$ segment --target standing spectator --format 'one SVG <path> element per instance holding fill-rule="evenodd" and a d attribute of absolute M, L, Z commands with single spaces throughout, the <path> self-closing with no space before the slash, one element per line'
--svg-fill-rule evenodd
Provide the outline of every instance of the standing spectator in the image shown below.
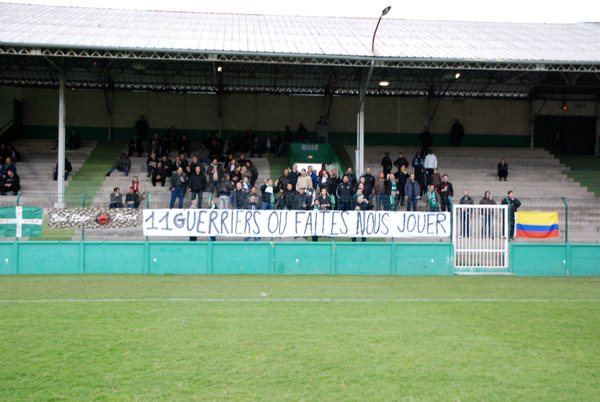
<path fill-rule="evenodd" d="M 353 172 L 352 169 L 352 167 L 348 167 L 346 172 L 346 176 L 347 176 L 354 192 L 356 191 L 358 184 L 356 176 Z"/>
<path fill-rule="evenodd" d="M 267 133 L 262 144 L 263 145 L 263 149 L 265 153 L 272 153 L 274 150 L 275 145 L 274 144 L 274 140 L 269 133 Z M 277 134 L 275 134 L 275 138 L 278 138 Z"/>
<path fill-rule="evenodd" d="M 470 230 L 470 224 L 471 212 L 467 210 L 463 209 L 463 211 L 461 214 L 461 237 L 471 237 Z M 463 190 L 463 197 L 459 201 L 459 205 L 474 205 L 474 201 L 469 195 L 468 190 Z"/>
<path fill-rule="evenodd" d="M 390 204 L 390 210 L 396 211 L 399 203 L 400 191 L 400 186 L 397 178 L 394 174 L 390 173 L 388 176 L 388 180 L 391 185 L 390 198 L 389 196 Z M 402 205 L 404 205 L 404 200 L 402 197 Z M 403 185 L 402 188 L 403 191 Z"/>
<path fill-rule="evenodd" d="M 298 170 L 297 164 L 295 162 L 292 167 L 292 169 L 289 173 L 289 177 L 291 182 L 293 185 L 294 189 L 296 188 L 297 180 L 300 175 L 300 173 Z"/>
<path fill-rule="evenodd" d="M 243 209 L 246 201 L 246 193 L 243 191 L 241 182 L 237 182 L 236 185 L 235 189 L 231 193 L 230 202 L 234 210 L 235 209 Z"/>
<path fill-rule="evenodd" d="M 156 165 L 153 169 L 151 174 L 151 178 L 152 184 L 155 188 L 157 182 L 160 182 L 162 187 L 164 187 L 166 180 L 167 173 L 166 172 L 163 166 L 161 161 L 158 161 Z"/>
<path fill-rule="evenodd" d="M 186 184 L 185 176 L 184 175 L 183 170 L 180 166 L 177 170 L 172 173 L 170 183 L 171 197 L 170 204 L 170 208 L 173 209 L 177 198 L 179 199 L 179 209 L 183 208 L 184 188 Z"/>
<path fill-rule="evenodd" d="M 285 190 L 287 187 L 287 185 L 292 183 L 290 178 L 289 176 L 290 170 L 289 168 L 285 168 L 282 176 L 277 180 L 276 184 L 281 190 Z"/>
<path fill-rule="evenodd" d="M 65 156 L 64 169 L 64 180 L 66 181 L 70 172 L 72 171 L 72 166 L 70 162 Z M 55 168 L 55 169 L 53 173 L 53 180 L 57 181 L 58 173 L 58 161 Z"/>
<path fill-rule="evenodd" d="M 423 159 L 421 156 L 421 152 L 417 151 L 412 161 L 412 165 L 414 169 L 414 174 L 418 181 L 418 179 L 420 175 L 423 168 Z"/>
<path fill-rule="evenodd" d="M 119 187 L 115 187 L 113 191 L 114 192 L 110 194 L 110 201 L 109 208 L 123 208 L 122 199 L 122 195 L 121 195 Z"/>
<path fill-rule="evenodd" d="M 489 211 L 485 211 L 482 215 L 483 222 L 482 229 L 482 233 L 483 237 L 491 237 L 492 231 L 492 213 Z M 490 191 L 486 191 L 483 198 L 479 202 L 480 205 L 497 205 L 496 201 L 492 197 Z"/>
<path fill-rule="evenodd" d="M 198 197 L 197 205 L 201 207 L 202 205 L 203 192 L 206 190 L 207 181 L 206 176 L 203 174 L 201 165 L 195 165 L 194 171 L 189 180 L 189 186 L 191 194 L 191 201 L 193 201 Z"/>
<path fill-rule="evenodd" d="M 327 192 L 330 194 L 336 194 L 337 189 L 341 181 L 340 177 L 338 176 L 337 169 L 333 168 L 331 174 L 331 176 L 329 180 Z"/>
<path fill-rule="evenodd" d="M 312 187 L 315 188 L 317 187 L 318 182 L 318 178 L 317 174 L 314 170 L 312 166 L 313 165 L 309 165 L 307 169 L 307 176 L 309 176 L 311 178 L 312 182 Z"/>
<path fill-rule="evenodd" d="M 128 157 L 132 157 L 134 153 L 137 153 L 137 156 L 141 158 L 143 150 L 143 145 L 142 141 L 139 136 L 135 136 L 130 139 L 130 140 L 128 144 Z"/>
<path fill-rule="evenodd" d="M 401 166 L 406 166 L 404 167 L 408 168 L 409 164 L 407 159 L 404 156 L 403 152 L 399 152 L 398 154 L 398 158 L 394 161 L 394 166 L 396 166 L 398 172 L 399 171 L 401 170 Z"/>
<path fill-rule="evenodd" d="M 440 196 L 441 211 L 443 212 L 448 211 L 446 212 L 451 212 L 452 205 L 453 189 L 452 184 L 448 180 L 449 178 L 447 174 L 443 174 L 442 181 L 438 187 Z"/>
<path fill-rule="evenodd" d="M 299 187 L 293 199 L 293 204 L 292 209 L 295 210 L 307 210 L 310 204 L 308 200 L 308 198 L 305 192 L 305 188 Z"/>
<path fill-rule="evenodd" d="M 427 190 L 429 181 L 428 172 L 426 169 L 422 169 L 421 173 L 417 179 L 419 183 L 421 190 L 421 197 L 423 196 L 426 191 Z"/>
<path fill-rule="evenodd" d="M 386 177 L 383 172 L 379 172 L 379 177 L 376 181 L 374 189 L 374 194 L 376 194 L 377 206 L 377 210 L 381 211 L 383 210 L 387 210 L 389 211 L 391 207 L 390 203 L 391 187 L 392 183 L 388 180 L 390 173 L 386 179 Z"/>
<path fill-rule="evenodd" d="M 20 179 L 15 170 L 9 169 L 6 172 L 6 177 L 3 177 L 0 182 L 0 195 L 6 195 L 7 192 L 12 192 L 13 195 L 17 195 L 20 189 Z"/>
<path fill-rule="evenodd" d="M 139 180 L 137 176 L 134 176 L 132 181 L 131 188 L 133 188 L 134 192 L 134 193 L 138 195 L 140 201 L 144 199 L 145 199 L 145 190 L 143 185 Z"/>
<path fill-rule="evenodd" d="M 286 210 L 290 210 L 293 209 L 295 195 L 296 193 L 294 190 L 292 183 L 288 183 L 286 188 L 284 189 L 282 197 L 283 201 L 283 205 Z"/>
<path fill-rule="evenodd" d="M 257 180 L 259 175 L 258 169 L 256 167 L 250 160 L 246 160 L 246 167 L 248 172 L 250 172 L 250 176 L 249 177 L 251 186 L 255 186 Z"/>
<path fill-rule="evenodd" d="M 137 209 L 140 203 L 140 199 L 139 195 L 135 192 L 134 191 L 133 187 L 130 187 L 126 196 L 126 204 L 127 208 L 133 208 Z"/>
<path fill-rule="evenodd" d="M 318 142 L 321 143 L 327 143 L 328 138 L 328 129 L 327 120 L 324 116 L 320 116 L 319 120 L 316 124 L 316 129 L 318 137 Z"/>
<path fill-rule="evenodd" d="M 515 216 L 517 209 L 521 206 L 521 202 L 516 198 L 513 191 L 509 191 L 507 197 L 504 198 L 501 203 L 503 205 L 509 205 L 509 213 L 508 217 L 509 223 L 509 235 L 511 239 L 514 239 L 515 231 L 514 232 L 515 222 Z"/>
<path fill-rule="evenodd" d="M 171 145 L 173 144 L 177 145 L 179 140 L 179 135 L 178 131 L 175 127 L 174 125 L 171 125 L 168 131 L 166 132 L 165 137 Z"/>
<path fill-rule="evenodd" d="M 81 145 L 81 139 L 80 137 L 75 130 L 72 130 L 67 141 L 66 147 L 70 150 L 77 150 Z"/>
<path fill-rule="evenodd" d="M 429 130 L 429 127 L 425 126 L 423 132 L 419 134 L 419 137 L 421 145 L 421 155 L 428 155 L 430 147 L 433 145 L 433 137 Z"/>
<path fill-rule="evenodd" d="M 339 184 L 336 190 L 336 195 L 338 199 L 338 210 L 344 211 L 351 210 L 352 198 L 354 191 L 352 186 L 347 175 L 345 175 L 342 180 L 342 183 Z"/>
<path fill-rule="evenodd" d="M 301 121 L 296 132 L 296 140 L 299 142 L 305 143 L 309 142 L 308 139 L 308 132 L 306 128 Z"/>
<path fill-rule="evenodd" d="M 409 179 L 406 183 L 404 187 L 404 194 L 406 198 L 407 204 L 407 211 L 417 211 L 417 202 L 421 197 L 421 192 L 419 184 L 415 179 L 415 175 L 416 174 L 412 173 Z"/>
<path fill-rule="evenodd" d="M 424 161 L 424 169 L 426 169 L 430 178 L 433 173 L 434 173 L 434 169 L 438 168 L 438 163 L 437 158 L 433 152 L 433 149 L 429 149 Z"/>
<path fill-rule="evenodd" d="M 431 184 L 428 189 L 426 197 L 427 197 L 426 200 L 430 209 L 430 212 L 438 212 L 439 208 L 439 196 L 433 184 Z"/>
<path fill-rule="evenodd" d="M 218 186 L 218 183 L 223 179 L 224 171 L 222 165 L 218 162 L 217 158 L 213 158 L 211 164 L 207 168 L 206 172 L 208 179 L 209 188 L 209 192 L 212 194 Z"/>
<path fill-rule="evenodd" d="M 330 178 L 330 174 L 327 169 L 326 164 L 322 164 L 321 169 L 318 174 L 317 179 L 317 185 L 319 189 L 324 188 L 328 189 Z"/>
<path fill-rule="evenodd" d="M 297 189 L 301 188 L 305 189 L 311 187 L 312 187 L 313 181 L 312 183 L 312 178 L 307 175 L 307 170 L 303 169 L 302 168 L 300 177 L 297 180 L 296 187 Z"/>
<path fill-rule="evenodd" d="M 455 146 L 460 146 L 462 145 L 462 141 L 465 134 L 463 125 L 460 122 L 457 118 L 451 128 L 451 135 L 452 145 Z"/>
<path fill-rule="evenodd" d="M 437 168 L 433 170 L 433 174 L 430 176 L 430 180 L 429 184 L 433 184 L 437 192 L 438 191 L 439 193 L 439 187 L 442 181 L 442 178 Z"/>
<path fill-rule="evenodd" d="M 381 162 L 381 165 L 383 169 L 384 175 L 388 175 L 392 170 L 393 166 L 391 159 L 389 156 L 389 152 L 385 152 Z"/>
<path fill-rule="evenodd" d="M 506 163 L 504 158 L 503 157 L 497 167 L 497 174 L 500 182 L 503 178 L 505 182 L 506 180 L 507 182 L 508 168 L 508 164 Z"/>
<path fill-rule="evenodd" d="M 177 143 L 178 152 L 181 154 L 187 154 L 187 157 L 190 158 L 191 150 L 191 142 L 188 138 L 187 135 L 183 134 L 180 139 Z"/>
<path fill-rule="evenodd" d="M 252 159 L 255 155 L 253 154 L 258 154 L 258 158 L 262 158 L 263 148 L 261 143 L 259 140 L 258 136 L 255 136 L 252 141 L 250 147 L 250 153 Z"/>
<path fill-rule="evenodd" d="M 372 175 L 370 167 L 366 168 L 365 174 L 360 178 L 364 178 L 364 182 L 363 193 L 365 197 L 369 203 L 372 203 L 372 195 L 376 180 L 374 176 Z"/>
<path fill-rule="evenodd" d="M 125 173 L 125 176 L 128 176 L 131 166 L 131 161 L 125 153 L 121 153 L 120 157 L 115 164 L 116 165 L 113 165 L 109 171 L 106 175 L 106 176 L 110 176 L 111 173 L 115 170 L 117 170 Z"/>
<path fill-rule="evenodd" d="M 224 173 L 222 179 L 218 182 L 217 189 L 217 193 L 219 200 L 219 209 L 230 209 L 230 199 L 231 193 L 233 189 L 233 183 L 230 179 L 229 173 Z"/>
<path fill-rule="evenodd" d="M 405 185 L 409 177 L 409 174 L 407 169 L 407 165 L 401 165 L 400 170 L 395 174 L 398 184 L 398 194 L 401 206 L 404 206 L 404 202 L 405 196 L 404 191 Z"/>
<path fill-rule="evenodd" d="M 144 115 L 140 115 L 139 119 L 136 122 L 134 128 L 137 134 L 140 139 L 145 140 L 150 130 L 150 128 L 149 124 Z"/>
<path fill-rule="evenodd" d="M 170 177 L 170 176 L 174 169 L 173 164 L 173 162 L 165 155 L 163 155 L 161 161 L 162 161 L 162 165 L 166 176 Z"/>
<path fill-rule="evenodd" d="M 270 178 L 264 180 L 264 184 L 260 187 L 261 195 L 261 208 L 259 209 L 266 210 L 273 210 L 273 203 L 272 199 L 274 195 L 275 190 L 273 186 L 273 180 Z"/>

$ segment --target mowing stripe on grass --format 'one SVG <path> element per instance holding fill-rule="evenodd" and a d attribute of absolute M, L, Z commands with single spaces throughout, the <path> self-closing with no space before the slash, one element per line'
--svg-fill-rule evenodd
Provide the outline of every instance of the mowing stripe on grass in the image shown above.
<path fill-rule="evenodd" d="M 142 298 L 140 299 L 60 299 L 0 300 L 0 303 L 10 304 L 27 303 L 129 303 L 134 302 L 138 303 L 142 302 L 197 303 L 240 303 L 244 302 L 277 303 L 385 303 L 600 303 L 600 299 L 481 299 L 477 298 L 469 299 L 438 299 L 418 298 L 376 299 L 329 299 L 325 298 L 305 299 L 301 298 L 289 299 L 275 298 L 277 299 L 261 298 L 219 299 L 205 298 Z"/>

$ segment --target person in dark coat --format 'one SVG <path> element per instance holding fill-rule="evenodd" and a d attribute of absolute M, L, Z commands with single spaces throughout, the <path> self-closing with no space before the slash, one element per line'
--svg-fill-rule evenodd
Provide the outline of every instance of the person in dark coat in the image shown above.
<path fill-rule="evenodd" d="M 20 189 L 20 179 L 17 173 L 14 170 L 10 169 L 6 171 L 6 177 L 1 180 L 0 187 L 0 195 L 6 195 L 7 192 L 12 192 L 13 195 L 17 195 Z"/>
<path fill-rule="evenodd" d="M 421 145 L 421 155 L 427 155 L 430 147 L 433 145 L 433 137 L 430 131 L 429 132 L 429 127 L 424 127 L 424 129 L 422 133 L 420 133 L 419 137 Z"/>
<path fill-rule="evenodd" d="M 500 182 L 503 178 L 505 182 L 507 180 L 508 170 L 508 165 L 505 160 L 506 159 L 501 159 L 500 163 L 497 166 L 497 174 Z"/>
<path fill-rule="evenodd" d="M 198 198 L 197 206 L 202 207 L 202 201 L 203 193 L 206 189 L 207 183 L 206 175 L 202 171 L 202 167 L 199 165 L 195 165 L 194 171 L 189 180 L 188 186 L 191 194 L 191 201 L 195 200 L 197 196 Z"/>
<path fill-rule="evenodd" d="M 70 172 L 72 171 L 72 166 L 70 162 L 65 156 L 64 173 L 64 180 L 66 181 Z M 58 162 L 53 173 L 53 180 L 55 180 L 56 182 L 58 175 Z"/>
<path fill-rule="evenodd" d="M 452 145 L 455 146 L 461 146 L 462 144 L 462 140 L 465 134 L 463 125 L 460 122 L 457 118 L 451 128 L 451 137 Z"/>
<path fill-rule="evenodd" d="M 389 152 L 385 152 L 383 159 L 382 157 L 381 165 L 383 169 L 383 171 L 386 177 L 390 173 L 391 173 L 393 166 L 391 159 L 389 156 Z"/>
<path fill-rule="evenodd" d="M 517 209 L 521 206 L 521 202 L 516 198 L 513 191 L 508 191 L 507 197 L 504 198 L 500 204 L 509 206 L 509 235 L 511 239 L 514 239 L 515 230 L 514 232 L 515 222 Z"/>

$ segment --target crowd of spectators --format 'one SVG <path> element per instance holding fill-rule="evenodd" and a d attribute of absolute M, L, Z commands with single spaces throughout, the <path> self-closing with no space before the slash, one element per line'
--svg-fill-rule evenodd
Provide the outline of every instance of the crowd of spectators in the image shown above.
<path fill-rule="evenodd" d="M 8 147 L 4 144 L 0 144 L 0 195 L 7 195 L 7 193 L 12 193 L 13 195 L 17 195 L 20 189 L 20 179 L 17 170 L 16 164 L 20 159 L 20 153 L 13 147 Z"/>

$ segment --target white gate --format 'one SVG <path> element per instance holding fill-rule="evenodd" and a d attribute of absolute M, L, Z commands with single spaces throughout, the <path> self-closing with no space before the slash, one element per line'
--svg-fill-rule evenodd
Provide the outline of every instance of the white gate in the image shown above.
<path fill-rule="evenodd" d="M 509 235 L 508 205 L 460 205 L 454 204 L 453 209 L 453 225 L 452 236 L 454 248 L 454 268 L 462 268 L 505 269 L 509 267 Z"/>

